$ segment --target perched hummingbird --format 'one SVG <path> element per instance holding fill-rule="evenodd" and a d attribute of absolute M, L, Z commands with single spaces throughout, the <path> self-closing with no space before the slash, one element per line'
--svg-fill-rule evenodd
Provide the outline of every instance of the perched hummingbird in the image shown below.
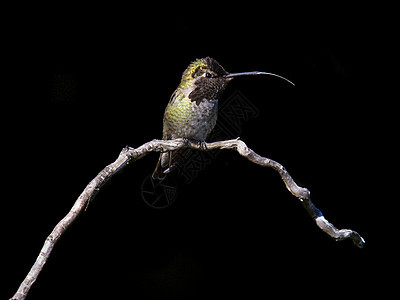
<path fill-rule="evenodd" d="M 172 95 L 168 104 L 165 110 L 163 121 L 163 139 L 166 140 L 178 138 L 185 138 L 198 141 L 202 144 L 216 125 L 218 108 L 218 100 L 227 85 L 234 77 L 248 75 L 272 75 L 283 79 L 294 85 L 294 84 L 285 78 L 272 73 L 258 72 L 228 73 L 214 58 L 206 57 L 207 58 L 198 59 L 191 63 L 184 72 L 179 85 Z M 156 167 L 152 175 L 153 179 L 158 179 L 162 180 L 176 165 L 179 159 L 178 150 L 165 153 L 161 153 Z"/>

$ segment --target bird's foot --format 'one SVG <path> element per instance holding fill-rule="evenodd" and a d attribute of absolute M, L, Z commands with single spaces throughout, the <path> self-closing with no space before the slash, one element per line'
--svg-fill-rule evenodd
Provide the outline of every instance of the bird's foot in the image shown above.
<path fill-rule="evenodd" d="M 184 137 L 182 138 L 185 145 L 189 145 L 190 144 L 190 140 L 188 138 Z"/>
<path fill-rule="evenodd" d="M 202 150 L 207 150 L 207 142 L 206 144 L 205 140 L 199 140 L 197 143 L 201 151 Z"/>

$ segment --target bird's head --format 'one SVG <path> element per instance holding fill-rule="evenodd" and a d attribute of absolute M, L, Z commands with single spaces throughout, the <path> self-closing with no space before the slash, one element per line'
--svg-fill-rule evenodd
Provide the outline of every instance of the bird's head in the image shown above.
<path fill-rule="evenodd" d="M 193 101 L 194 101 L 198 104 L 204 99 L 211 100 L 218 99 L 221 94 L 226 87 L 229 81 L 238 76 L 259 75 L 270 75 L 278 77 L 287 81 L 293 85 L 295 85 L 284 77 L 271 73 L 261 72 L 255 71 L 251 72 L 233 73 L 228 73 L 215 59 L 208 57 L 205 58 L 197 59 L 189 65 L 183 73 L 179 88 L 189 91 L 188 97 Z"/>

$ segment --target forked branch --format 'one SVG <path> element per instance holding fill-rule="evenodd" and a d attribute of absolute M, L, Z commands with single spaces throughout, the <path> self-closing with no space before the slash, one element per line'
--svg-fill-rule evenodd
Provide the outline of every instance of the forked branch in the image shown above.
<path fill-rule="evenodd" d="M 351 239 L 355 245 L 361 248 L 365 242 L 363 238 L 355 231 L 348 229 L 338 229 L 325 219 L 321 211 L 314 206 L 310 199 L 310 193 L 308 189 L 298 186 L 283 166 L 279 163 L 273 160 L 260 156 L 252 150 L 242 141 L 238 139 L 201 144 L 196 141 L 192 141 L 182 138 L 173 140 L 153 140 L 144 144 L 137 148 L 125 147 L 114 162 L 104 168 L 86 187 L 78 198 L 69 212 L 55 227 L 46 240 L 35 262 L 24 280 L 15 294 L 11 299 L 20 300 L 25 299 L 31 287 L 37 278 L 50 255 L 54 246 L 61 236 L 81 213 L 95 196 L 99 190 L 113 175 L 130 163 L 141 158 L 151 152 L 163 152 L 175 150 L 182 148 L 190 148 L 205 151 L 215 149 L 231 149 L 236 150 L 239 154 L 252 162 L 266 167 L 270 167 L 279 173 L 287 188 L 291 193 L 301 201 L 305 209 L 314 220 L 320 229 L 336 240 Z"/>

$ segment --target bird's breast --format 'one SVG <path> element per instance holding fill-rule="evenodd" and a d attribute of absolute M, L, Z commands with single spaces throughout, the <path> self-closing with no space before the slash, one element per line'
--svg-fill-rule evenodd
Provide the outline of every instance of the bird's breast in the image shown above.
<path fill-rule="evenodd" d="M 204 99 L 198 104 L 192 101 L 189 98 L 185 97 L 179 101 L 175 101 L 167 107 L 164 117 L 164 138 L 172 138 L 185 137 L 189 139 L 204 140 L 214 127 L 216 123 L 218 107 L 218 100 L 208 100 Z"/>

